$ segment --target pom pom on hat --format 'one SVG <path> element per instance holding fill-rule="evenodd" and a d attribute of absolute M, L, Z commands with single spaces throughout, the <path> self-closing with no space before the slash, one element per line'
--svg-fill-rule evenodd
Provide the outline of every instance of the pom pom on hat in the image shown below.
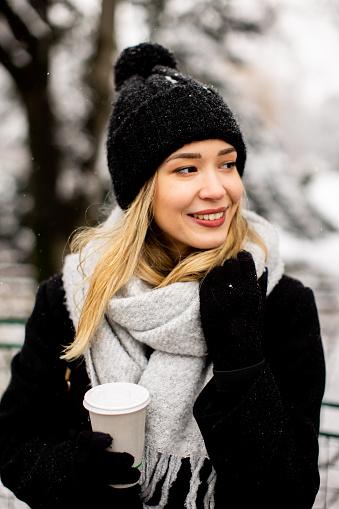
<path fill-rule="evenodd" d="M 152 43 L 142 43 L 137 46 L 126 48 L 121 54 L 114 67 L 115 75 L 115 80 L 116 90 L 119 91 L 126 81 L 134 75 L 138 75 L 146 78 L 152 74 L 153 68 L 157 65 L 168 67 L 173 69 L 177 69 L 177 63 L 173 54 L 166 48 L 158 44 Z"/>

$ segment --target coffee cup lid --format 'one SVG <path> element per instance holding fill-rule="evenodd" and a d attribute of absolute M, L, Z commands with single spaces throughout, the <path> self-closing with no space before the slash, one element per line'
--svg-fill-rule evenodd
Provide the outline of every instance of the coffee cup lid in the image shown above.
<path fill-rule="evenodd" d="M 116 382 L 114 383 L 108 383 L 96 386 L 87 391 L 84 397 L 83 405 L 88 411 L 99 414 L 110 415 L 126 414 L 138 411 L 147 406 L 150 400 L 150 396 L 147 389 L 137 384 L 122 382 Z"/>

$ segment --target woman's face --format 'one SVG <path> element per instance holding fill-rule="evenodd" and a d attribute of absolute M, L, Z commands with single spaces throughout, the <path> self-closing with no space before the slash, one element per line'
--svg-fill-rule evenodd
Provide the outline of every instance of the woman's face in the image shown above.
<path fill-rule="evenodd" d="M 236 211 L 243 192 L 242 181 L 237 171 L 236 166 L 237 153 L 233 146 L 219 139 L 211 139 L 186 144 L 166 158 L 157 170 L 156 190 L 153 205 L 154 219 L 163 234 L 162 240 L 175 257 L 185 255 L 195 249 L 209 249 L 217 247 L 225 242 L 229 229 L 231 221 Z"/>

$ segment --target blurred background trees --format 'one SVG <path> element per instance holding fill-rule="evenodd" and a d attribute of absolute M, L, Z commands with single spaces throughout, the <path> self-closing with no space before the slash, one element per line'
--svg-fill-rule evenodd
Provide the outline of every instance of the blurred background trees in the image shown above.
<path fill-rule="evenodd" d="M 98 5 L 89 24 L 86 20 L 86 16 L 81 7 L 67 1 L 34 0 L 18 2 L 3 0 L 1 4 L 0 45 L 0 60 L 15 85 L 16 98 L 10 83 L 12 100 L 20 103 L 26 126 L 26 140 L 28 151 L 25 157 L 17 158 L 15 153 L 8 154 L 12 164 L 22 165 L 18 187 L 24 193 L 25 203 L 22 211 L 20 200 L 15 212 L 19 217 L 18 229 L 20 247 L 20 225 L 25 225 L 33 233 L 32 260 L 39 270 L 39 278 L 46 278 L 59 269 L 63 251 L 68 237 L 74 228 L 83 224 L 86 210 L 89 220 L 97 215 L 95 204 L 103 198 L 99 181 L 95 176 L 95 166 L 101 137 L 110 108 L 111 92 L 109 85 L 112 56 L 115 43 L 114 26 L 115 0 L 104 0 Z M 7 236 L 14 237 L 15 229 L 7 228 Z M 10 145 L 17 143 L 17 133 L 13 133 Z M 12 113 L 7 111 L 7 118 Z"/>
<path fill-rule="evenodd" d="M 33 262 L 38 269 L 37 278 L 43 279 L 60 269 L 68 236 L 77 227 L 94 220 L 110 186 L 105 164 L 104 135 L 113 96 L 112 66 L 117 54 L 123 47 L 151 39 L 171 48 L 179 59 L 181 69 L 218 88 L 238 115 L 249 146 L 249 154 L 245 178 L 248 200 L 253 208 L 277 224 L 290 239 L 328 239 L 338 227 L 338 216 L 326 213 L 326 207 L 318 206 L 327 199 L 317 193 L 319 176 L 325 173 L 332 179 L 337 175 L 339 153 L 337 116 L 335 112 L 339 102 L 336 76 L 331 76 L 329 61 L 324 61 L 324 69 L 319 69 L 324 44 L 339 46 L 336 30 L 338 13 L 330 2 L 324 11 L 321 1 L 291 3 L 287 0 L 257 2 L 215 0 L 0 0 L 0 83 L 2 92 L 0 100 L 0 233 L 4 258 Z"/>

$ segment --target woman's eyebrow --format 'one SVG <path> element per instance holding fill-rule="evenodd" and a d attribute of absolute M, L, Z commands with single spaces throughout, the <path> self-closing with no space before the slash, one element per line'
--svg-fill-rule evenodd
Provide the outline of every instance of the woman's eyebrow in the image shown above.
<path fill-rule="evenodd" d="M 202 157 L 200 153 L 179 153 L 170 157 L 165 161 L 168 162 L 174 159 L 193 159 L 200 158 Z"/>
<path fill-rule="evenodd" d="M 173 155 L 166 160 L 166 162 L 168 162 L 174 159 L 193 159 L 200 158 L 202 157 L 200 153 L 180 153 Z M 219 156 L 228 154 L 236 151 L 234 147 L 228 147 L 219 151 L 217 155 Z"/>
<path fill-rule="evenodd" d="M 233 147 L 228 147 L 230 148 L 226 148 L 218 152 L 218 156 L 224 155 L 228 154 L 232 152 L 236 152 L 235 148 Z"/>

